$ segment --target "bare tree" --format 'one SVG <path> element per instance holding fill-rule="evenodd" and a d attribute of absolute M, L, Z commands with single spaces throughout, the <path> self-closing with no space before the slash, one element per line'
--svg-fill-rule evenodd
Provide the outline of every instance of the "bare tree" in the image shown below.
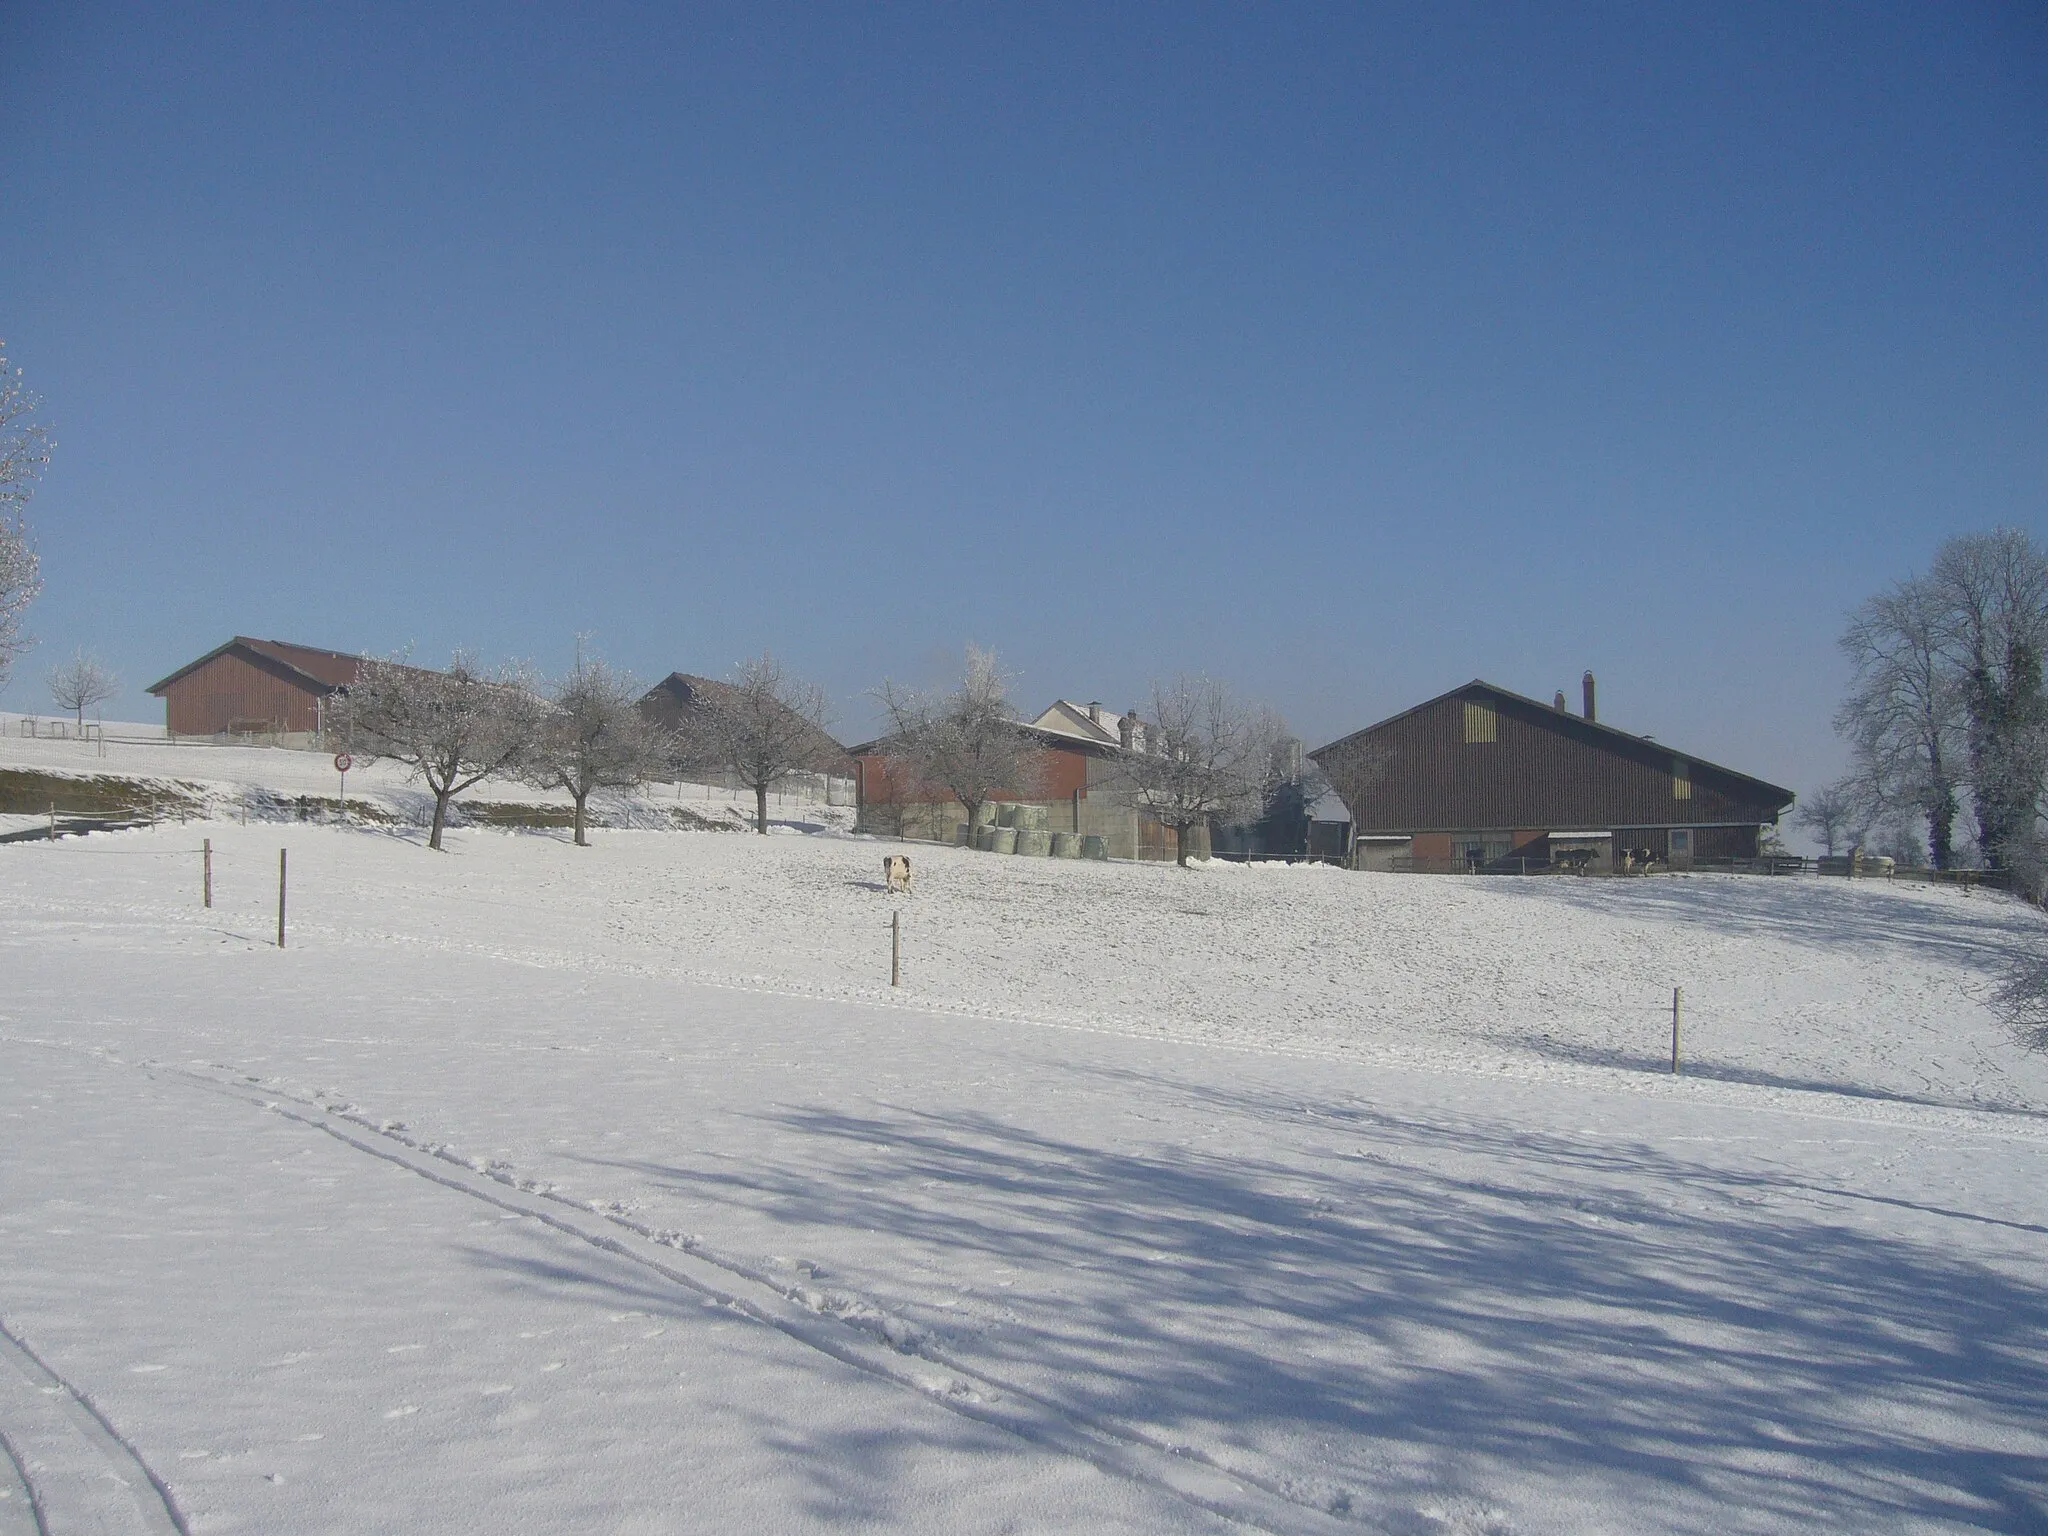
<path fill-rule="evenodd" d="M 2048 955 L 2037 951 L 2016 959 L 2008 968 L 2002 983 L 1993 999 L 1994 1006 L 2005 1016 L 2020 1044 L 2031 1049 L 2048 1051 Z"/>
<path fill-rule="evenodd" d="M 1792 818 L 1794 824 L 1811 831 L 1821 844 L 1827 857 L 1836 857 L 1839 843 L 1861 841 L 1859 829 L 1867 826 L 1869 816 L 1865 801 L 1853 782 L 1845 779 L 1822 787 L 1802 799 Z"/>
<path fill-rule="evenodd" d="M 1965 692 L 1943 645 L 1945 623 L 1937 595 L 1926 581 L 1911 579 L 1867 601 L 1854 614 L 1840 642 L 1856 673 L 1834 725 L 1852 746 L 1854 764 L 1849 791 L 1863 809 L 1865 823 L 1887 814 L 1909 814 L 1924 820 L 1933 866 L 1944 869 L 1954 865 L 1954 827 L 1967 751 Z"/>
<path fill-rule="evenodd" d="M 769 652 L 741 663 L 729 683 L 707 690 L 689 725 L 697 758 L 718 764 L 756 794 L 756 832 L 768 833 L 768 798 L 771 790 L 800 769 L 830 767 L 818 763 L 828 708 L 822 688 L 789 675 Z"/>
<path fill-rule="evenodd" d="M 892 776 L 914 788 L 942 787 L 965 807 L 970 825 L 976 823 L 982 805 L 1002 795 L 1030 794 L 1038 787 L 1039 757 L 1007 700 L 1007 682 L 994 653 L 969 644 L 963 676 L 958 686 L 942 694 L 918 693 L 886 681 L 878 695 L 892 727 L 888 756 Z"/>
<path fill-rule="evenodd" d="M 1272 774 L 1276 750 L 1287 734 L 1284 723 L 1272 710 L 1238 701 L 1218 680 L 1182 675 L 1167 685 L 1154 684 L 1145 751 L 1124 752 L 1117 760 L 1117 772 L 1138 808 L 1177 833 L 1177 863 L 1187 865 L 1191 829 L 1215 819 L 1245 819 L 1257 813 Z"/>
<path fill-rule="evenodd" d="M 7 367 L 4 341 L 0 341 L 0 684 L 6 681 L 13 661 L 31 644 L 21 627 L 26 610 L 41 589 L 38 560 L 22 516 L 49 457 L 51 445 L 45 427 L 29 419 L 40 403 L 22 385 L 20 370 Z"/>
<path fill-rule="evenodd" d="M 528 670 L 513 665 L 485 671 L 468 654 L 458 651 L 445 672 L 414 668 L 398 658 L 367 660 L 331 715 L 330 730 L 338 747 L 403 763 L 417 770 L 435 799 L 429 846 L 439 851 L 452 797 L 487 777 L 517 773 L 536 746 L 546 725 L 549 707 L 536 693 Z"/>
<path fill-rule="evenodd" d="M 1959 682 L 1968 722 L 1969 775 L 1979 843 L 1992 867 L 2002 867 L 2019 844 L 2038 841 L 2037 819 L 2048 778 L 2048 696 L 2043 689 L 2043 656 L 2048 647 L 2048 554 L 2023 531 L 2011 528 L 1949 539 L 1938 553 L 1927 581 L 1938 611 L 1942 644 Z"/>
<path fill-rule="evenodd" d="M 1353 830 L 1380 824 L 1370 815 L 1371 797 L 1386 776 L 1393 761 L 1393 751 L 1385 745 L 1366 740 L 1364 732 L 1325 748 L 1315 759 L 1324 776 L 1349 811 Z"/>
<path fill-rule="evenodd" d="M 52 669 L 48 679 L 51 696 L 60 707 L 72 709 L 81 734 L 84 710 L 114 696 L 120 690 L 119 678 L 96 659 L 82 651 L 76 651 L 70 660 Z"/>
<path fill-rule="evenodd" d="M 632 676 L 579 653 L 575 668 L 551 693 L 553 708 L 523 766 L 524 777 L 535 786 L 566 789 L 574 804 L 574 843 L 588 847 L 586 824 L 588 796 L 600 789 L 631 789 L 647 781 L 670 759 L 671 749 L 665 733 L 637 708 L 642 687 Z"/>

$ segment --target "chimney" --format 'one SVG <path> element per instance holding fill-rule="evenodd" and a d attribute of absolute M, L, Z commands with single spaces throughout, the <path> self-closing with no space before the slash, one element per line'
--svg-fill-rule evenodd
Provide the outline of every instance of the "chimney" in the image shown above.
<path fill-rule="evenodd" d="M 1567 704 L 1565 694 L 1561 689 L 1555 692 L 1553 707 L 1556 712 L 1563 713 L 1567 712 Z"/>
<path fill-rule="evenodd" d="M 1596 686 L 1593 671 L 1587 670 L 1582 678 L 1583 700 L 1583 716 L 1589 722 L 1597 722 L 1596 701 Z"/>
<path fill-rule="evenodd" d="M 1087 714 L 1090 722 L 1099 726 L 1101 722 L 1102 708 L 1100 701 L 1091 701 L 1087 707 Z"/>

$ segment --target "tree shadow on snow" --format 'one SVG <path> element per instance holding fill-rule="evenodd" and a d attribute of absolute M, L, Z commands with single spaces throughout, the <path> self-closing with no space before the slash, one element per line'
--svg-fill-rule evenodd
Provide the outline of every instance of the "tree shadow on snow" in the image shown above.
<path fill-rule="evenodd" d="M 1683 1076 L 1772 1088 L 2048 1120 L 2048 1110 L 2003 1100 L 1980 1100 L 1951 1095 L 1913 1093 L 1838 1080 L 1777 1073 L 1689 1055 L 1682 1062 Z M 1537 1055 L 1559 1061 L 1657 1075 L 1669 1075 L 1669 1054 L 1572 1043 L 1533 1033 L 1502 1037 Z"/>
<path fill-rule="evenodd" d="M 1912 952 L 1922 958 L 1963 964 L 1990 974 L 2000 974 L 2015 956 L 2048 948 L 2048 923 L 2040 911 L 2015 898 L 1991 891 L 1964 898 L 1949 888 L 1896 887 L 1884 882 L 1821 878 L 1704 875 L 1605 880 L 1499 879 L 1487 888 L 1518 896 L 1561 902 L 1612 919 L 1638 913 L 1736 938 L 1766 938 L 1839 950 L 1845 943 Z"/>
<path fill-rule="evenodd" d="M 930 1330 L 940 1351 L 1083 1412 L 1210 1445 L 1327 1509 L 1360 1487 L 1379 1509 L 1535 1479 L 1623 1510 L 1645 1530 L 1783 1529 L 1822 1521 L 1853 1530 L 1932 1520 L 2014 1531 L 2048 1530 L 2048 1463 L 2037 1458 L 2040 1403 L 2048 1400 L 2048 1289 L 1928 1241 L 1862 1230 L 1802 1208 L 1771 1209 L 1772 1197 L 1823 1186 L 1702 1166 L 1653 1148 L 1592 1144 L 1475 1118 L 1435 1125 L 1348 1107 L 1315 1108 L 1340 1148 L 1309 1163 L 1104 1148 L 966 1112 L 788 1110 L 767 1118 L 797 1142 L 743 1167 L 614 1163 L 689 1196 L 769 1215 L 790 1227 L 790 1243 L 829 1249 L 835 1229 L 890 1233 L 890 1274 L 838 1276 Z M 977 1305 L 967 1313 L 926 1305 L 891 1278 L 918 1266 L 967 1276 Z M 1233 1112 L 1302 1125 L 1301 1102 L 1191 1089 Z M 1416 1165 L 1431 1160 L 1498 1171 L 1476 1179 Z M 987 1288 L 990 1270 L 1014 1272 L 1014 1289 Z"/>

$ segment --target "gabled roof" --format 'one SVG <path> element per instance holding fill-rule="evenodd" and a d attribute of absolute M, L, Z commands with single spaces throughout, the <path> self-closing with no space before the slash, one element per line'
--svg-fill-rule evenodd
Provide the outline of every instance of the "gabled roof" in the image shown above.
<path fill-rule="evenodd" d="M 1120 744 L 1120 734 L 1113 723 L 1122 716 L 1110 714 L 1110 724 L 1105 725 L 1090 717 L 1090 706 L 1059 698 L 1029 724 L 1037 728 L 1074 736 L 1094 743 L 1115 746 Z"/>
<path fill-rule="evenodd" d="M 353 654 L 237 635 L 229 641 L 173 672 L 145 691 L 157 696 L 182 678 L 230 651 L 240 650 L 294 673 L 313 691 L 324 693 L 353 684 L 365 659 Z"/>
<path fill-rule="evenodd" d="M 1635 751 L 1646 749 L 1685 760 L 1694 766 L 1764 791 L 1757 799 L 1776 798 L 1787 806 L 1796 799 L 1795 792 L 1715 763 L 1662 742 L 1595 721 L 1479 679 L 1475 679 L 1333 741 L 1306 755 L 1319 762 L 1323 755 L 1451 699 L 1479 694 L 1520 705 L 1561 726 L 1614 745 L 1626 744 Z"/>
<path fill-rule="evenodd" d="M 1089 720 L 1086 707 L 1060 698 L 1033 720 L 1014 722 L 1020 732 L 1053 747 L 1093 749 L 1095 755 L 1123 751 L 1120 734 L 1115 728 L 1105 729 Z M 885 750 L 896 737 L 892 733 L 845 749 L 852 755 L 861 756 Z M 1143 740 L 1141 723 L 1139 740 Z"/>
<path fill-rule="evenodd" d="M 702 699 L 714 699 L 734 692 L 734 685 L 721 680 L 674 671 L 648 689 L 639 702 L 643 707 L 664 695 L 678 714 Z M 845 769 L 849 751 L 827 732 L 813 726 L 811 730 L 816 739 L 807 750 L 813 755 L 812 771 L 838 773 Z"/>
<path fill-rule="evenodd" d="M 1119 742 L 1091 740 L 1069 731 L 1049 728 L 1033 722 L 1015 721 L 1014 726 L 1021 734 L 1034 738 L 1049 747 L 1080 751 L 1092 755 L 1113 754 L 1122 751 Z M 846 748 L 852 756 L 864 756 L 885 751 L 898 738 L 893 733 Z"/>

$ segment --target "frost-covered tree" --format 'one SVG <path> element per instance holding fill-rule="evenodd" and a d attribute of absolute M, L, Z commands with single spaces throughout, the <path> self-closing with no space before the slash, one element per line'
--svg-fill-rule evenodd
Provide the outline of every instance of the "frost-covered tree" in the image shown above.
<path fill-rule="evenodd" d="M 826 742 L 827 700 L 822 688 L 790 675 L 772 655 L 766 652 L 737 666 L 729 682 L 703 690 L 701 700 L 688 718 L 693 757 L 719 766 L 756 794 L 756 832 L 767 835 L 769 793 L 793 774 L 808 769 L 827 771 L 833 765 L 817 761 Z"/>
<path fill-rule="evenodd" d="M 1947 626 L 1939 597 L 1927 581 L 1907 580 L 1864 603 L 1853 615 L 1840 643 L 1855 670 L 1851 688 L 1835 718 L 1836 729 L 1851 745 L 1854 765 L 1846 788 L 1865 824 L 1881 816 L 1911 814 L 1924 822 L 1933 865 L 1944 870 L 1954 866 L 1954 828 L 1967 768 L 1967 713 L 1962 682 L 1943 643 Z"/>
<path fill-rule="evenodd" d="M 1008 682 L 994 653 L 969 644 L 961 682 L 944 693 L 920 693 L 886 681 L 878 695 L 892 728 L 887 753 L 892 776 L 911 785 L 943 788 L 964 806 L 973 825 L 982 806 L 1001 795 L 1030 795 L 1037 787 L 1040 758 L 1007 699 Z"/>
<path fill-rule="evenodd" d="M 2043 658 L 2048 649 L 2048 553 L 2021 530 L 2011 528 L 1949 539 L 1938 553 L 1926 582 L 1936 606 L 1941 643 L 1960 688 L 1966 718 L 1969 776 L 1978 843 L 1994 867 L 2002 867 L 2040 841 L 2037 823 L 2048 778 L 2048 694 L 2043 691 Z"/>
<path fill-rule="evenodd" d="M 95 658 L 80 650 L 67 661 L 51 669 L 48 680 L 51 697 L 62 708 L 72 710 L 81 733 L 85 710 L 114 696 L 120 688 L 118 677 Z"/>
<path fill-rule="evenodd" d="M 1811 832 L 1820 843 L 1826 856 L 1836 857 L 1839 845 L 1860 840 L 1856 830 L 1867 824 L 1869 818 L 1863 797 L 1853 781 L 1843 780 L 1823 786 L 1801 800 L 1792 817 L 1793 823 Z"/>
<path fill-rule="evenodd" d="M 2014 961 L 1992 1001 L 2013 1027 L 2016 1039 L 2027 1048 L 2048 1051 L 2048 955 L 2038 951 Z"/>
<path fill-rule="evenodd" d="M 1257 814 L 1272 777 L 1277 751 L 1287 734 L 1284 722 L 1273 710 L 1235 699 L 1224 684 L 1210 678 L 1182 676 L 1167 684 L 1154 684 L 1144 751 L 1124 751 L 1116 760 L 1116 772 L 1138 809 L 1177 833 L 1177 863 L 1187 864 L 1191 830 L 1215 820 L 1241 820 Z"/>
<path fill-rule="evenodd" d="M 330 731 L 337 747 L 406 764 L 417 771 L 435 799 L 429 846 L 439 851 L 452 797 L 488 777 L 517 775 L 537 746 L 549 717 L 550 707 L 536 692 L 528 669 L 511 665 L 485 670 L 467 653 L 457 652 L 446 672 L 411 667 L 401 658 L 368 660 L 330 714 Z"/>
<path fill-rule="evenodd" d="M 19 369 L 8 368 L 4 341 L 0 341 L 0 683 L 6 682 L 13 662 L 30 644 L 22 628 L 23 615 L 41 589 L 38 561 L 23 515 L 49 457 L 51 444 L 45 427 L 31 419 L 39 401 L 25 390 Z"/>
<path fill-rule="evenodd" d="M 594 790 L 635 788 L 659 772 L 673 754 L 667 736 L 638 709 L 642 686 L 628 674 L 613 669 L 600 660 L 579 655 L 574 670 L 551 691 L 552 708 L 522 769 L 527 781 L 541 787 L 565 789 L 574 804 L 574 843 L 588 847 L 586 828 L 587 802 Z"/>

